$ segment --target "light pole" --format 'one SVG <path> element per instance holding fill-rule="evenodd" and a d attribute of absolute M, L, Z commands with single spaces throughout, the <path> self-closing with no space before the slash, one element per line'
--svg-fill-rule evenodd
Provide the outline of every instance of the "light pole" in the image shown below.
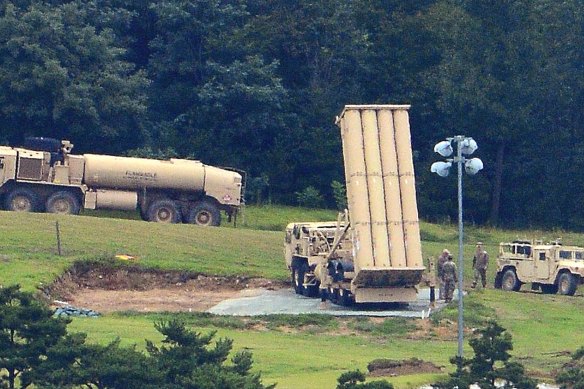
<path fill-rule="evenodd" d="M 431 171 L 442 177 L 448 176 L 450 168 L 453 162 L 457 163 L 458 177 L 458 227 L 459 245 L 458 268 L 458 350 L 457 357 L 463 358 L 463 207 L 462 184 L 462 169 L 463 163 L 467 173 L 471 175 L 475 174 L 483 168 L 483 162 L 478 158 L 467 159 L 464 155 L 471 155 L 478 147 L 474 139 L 462 135 L 458 135 L 440 142 L 434 147 L 434 151 L 444 157 L 449 157 L 453 152 L 452 143 L 456 144 L 457 152 L 455 157 L 444 162 L 436 162 L 431 165 Z"/>

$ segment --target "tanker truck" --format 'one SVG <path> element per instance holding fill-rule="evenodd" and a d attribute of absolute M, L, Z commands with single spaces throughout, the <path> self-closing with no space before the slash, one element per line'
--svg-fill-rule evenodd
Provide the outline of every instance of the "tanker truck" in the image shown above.
<path fill-rule="evenodd" d="M 218 226 L 221 221 L 221 211 L 225 212 L 229 219 L 235 217 L 243 200 L 242 174 L 235 171 L 210 166 L 194 160 L 177 159 L 161 160 L 92 154 L 76 155 L 70 154 L 73 146 L 69 141 L 46 138 L 28 138 L 23 148 L 0 146 L 0 202 L 5 210 L 24 212 L 45 212 L 61 214 L 78 214 L 81 209 L 138 210 L 143 220 L 165 223 L 189 223 L 207 226 Z"/>
<path fill-rule="evenodd" d="M 341 305 L 360 303 L 410 302 L 417 299 L 417 287 L 424 273 L 416 198 L 408 111 L 409 105 L 347 105 L 336 120 L 341 132 L 348 203 L 348 209 L 334 222 L 296 222 L 288 224 L 285 235 L 284 254 L 296 293 L 308 296 L 319 296 Z"/>

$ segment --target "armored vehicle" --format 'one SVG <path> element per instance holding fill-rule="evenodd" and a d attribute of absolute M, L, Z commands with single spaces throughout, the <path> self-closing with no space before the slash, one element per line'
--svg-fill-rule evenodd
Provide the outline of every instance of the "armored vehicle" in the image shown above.
<path fill-rule="evenodd" d="M 417 287 L 425 270 L 422 259 L 408 112 L 409 105 L 347 105 L 337 119 L 341 132 L 348 203 L 348 211 L 341 215 L 336 222 L 324 223 L 290 223 L 286 229 L 285 246 L 286 263 L 291 273 L 296 292 L 312 296 L 319 294 L 338 304 L 416 301 Z"/>
<path fill-rule="evenodd" d="M 497 270 L 495 280 L 495 287 L 508 291 L 519 291 L 523 284 L 531 283 L 532 290 L 540 289 L 544 293 L 558 293 L 564 295 L 573 295 L 584 280 L 584 248 L 573 246 L 564 246 L 558 241 L 544 244 L 540 241 L 517 240 L 510 243 L 500 243 L 497 261 Z"/>
<path fill-rule="evenodd" d="M 173 223 L 181 222 L 215 226 L 219 225 L 221 217 L 220 211 L 224 211 L 230 218 L 236 214 L 243 199 L 242 175 L 237 172 L 206 165 L 198 161 L 180 159 L 160 160 L 89 154 L 81 155 L 71 155 L 73 143 L 47 138 L 33 138 L 28 140 L 28 147 L 18 148 L 0 146 L 0 203 L 5 210 L 27 212 L 44 212 L 68 214 L 78 214 L 81 208 L 92 209 L 139 210 L 143 219 L 154 222 Z"/>

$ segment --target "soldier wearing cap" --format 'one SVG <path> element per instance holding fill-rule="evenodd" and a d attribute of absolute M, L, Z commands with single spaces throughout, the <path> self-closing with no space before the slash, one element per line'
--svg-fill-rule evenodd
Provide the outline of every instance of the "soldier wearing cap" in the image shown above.
<path fill-rule="evenodd" d="M 474 280 L 472 284 L 472 288 L 475 288 L 480 280 L 483 288 L 486 287 L 486 271 L 488 266 L 489 256 L 487 252 L 483 248 L 483 242 L 477 242 L 475 254 L 473 258 Z"/>
<path fill-rule="evenodd" d="M 444 292 L 444 299 L 446 303 L 452 301 L 456 282 L 457 282 L 456 266 L 453 260 L 452 255 L 448 255 L 446 261 L 443 266 Z"/>
<path fill-rule="evenodd" d="M 439 290 L 439 299 L 442 300 L 444 299 L 444 291 L 445 289 L 443 273 L 443 267 L 448 258 L 450 254 L 449 250 L 445 248 L 439 257 L 438 257 L 436 270 L 438 282 Z"/>

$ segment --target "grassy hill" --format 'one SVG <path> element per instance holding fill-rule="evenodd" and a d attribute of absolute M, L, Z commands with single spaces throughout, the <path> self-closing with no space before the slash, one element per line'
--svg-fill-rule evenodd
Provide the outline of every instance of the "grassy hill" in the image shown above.
<path fill-rule="evenodd" d="M 97 215 L 59 217 L 45 214 L 23 214 L 0 212 L 0 285 L 19 283 L 24 289 L 32 291 L 51 282 L 76 260 L 110 260 L 115 254 L 128 254 L 136 257 L 139 264 L 148 268 L 185 270 L 213 275 L 259 276 L 283 281 L 289 277 L 283 261 L 283 229 L 289 221 L 331 220 L 336 218 L 336 212 L 282 207 L 248 207 L 235 228 L 231 225 L 215 228 L 204 228 L 188 225 L 163 225 L 137 221 L 134 214 L 124 214 L 125 220 Z M 256 370 L 262 372 L 265 383 L 278 382 L 278 388 L 311 387 L 335 387 L 336 378 L 343 372 L 357 368 L 366 370 L 367 363 L 376 358 L 407 359 L 414 357 L 451 368 L 448 359 L 456 353 L 456 333 L 444 337 L 443 331 L 456 331 L 456 306 L 453 305 L 429 321 L 396 319 L 373 320 L 365 318 L 343 319 L 312 317 L 220 318 L 204 314 L 181 314 L 184 319 L 200 331 L 217 330 L 219 336 L 235 339 L 234 349 L 249 348 L 253 352 Z M 491 289 L 473 292 L 465 300 L 465 322 L 470 330 L 487 318 L 495 319 L 513 334 L 514 355 L 533 373 L 544 377 L 568 359 L 564 352 L 573 351 L 584 344 L 583 319 L 580 313 L 584 307 L 583 288 L 573 297 L 546 295 L 526 291 L 511 293 Z M 144 346 L 144 339 L 158 340 L 152 321 L 172 315 L 162 313 L 158 315 L 122 314 L 107 315 L 98 319 L 75 319 L 69 330 L 87 332 L 91 341 L 106 342 L 120 336 L 125 344 Z M 465 280 L 471 277 L 470 261 L 476 240 L 484 241 L 491 256 L 490 279 L 492 285 L 498 242 L 521 238 L 562 238 L 566 243 L 584 246 L 584 235 L 558 231 L 508 231 L 465 226 Z M 457 225 L 436 225 L 421 223 L 424 258 L 437 255 L 446 246 L 457 257 Z M 388 379 L 398 388 L 409 388 L 433 381 L 437 376 L 421 374 Z M 59 225 L 62 255 L 57 255 L 56 221 Z M 419 327 L 429 327 L 425 333 L 419 334 Z"/>

